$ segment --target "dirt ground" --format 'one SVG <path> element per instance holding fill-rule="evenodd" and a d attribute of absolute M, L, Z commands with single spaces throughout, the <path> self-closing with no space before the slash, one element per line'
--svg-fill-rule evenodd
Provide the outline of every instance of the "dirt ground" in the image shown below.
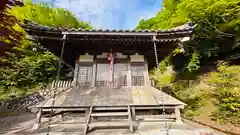
<path fill-rule="evenodd" d="M 27 112 L 17 112 L 19 113 L 14 113 L 14 115 L 12 116 L 1 116 L 0 119 L 0 134 L 9 135 L 25 135 L 30 134 L 30 133 L 32 130 L 32 126 L 34 125 L 35 121 L 35 114 Z"/>
<path fill-rule="evenodd" d="M 27 112 L 21 112 L 13 116 L 10 116 L 0 117 L 0 134 L 7 135 L 46 135 L 47 131 L 47 119 L 43 120 L 43 124 L 42 125 L 38 130 L 33 130 L 33 126 L 35 123 L 35 114 Z M 137 122 L 138 124 L 138 128 L 135 133 L 131 134 L 128 129 L 129 128 L 117 128 L 119 127 L 112 128 L 114 127 L 108 128 L 100 128 L 100 130 L 92 128 L 89 133 L 89 135 L 123 135 L 121 134 L 128 135 L 145 135 L 162 134 L 166 134 L 165 126 L 164 122 L 153 122 L 149 121 L 147 122 Z M 53 135 L 61 135 L 65 134 L 72 135 L 81 135 L 84 127 L 84 122 L 77 121 L 76 118 L 72 118 L 74 119 L 68 120 L 70 119 L 55 123 L 53 120 L 53 122 L 50 134 Z M 168 123 L 170 126 L 169 135 L 199 135 L 200 130 L 205 132 L 213 131 L 203 126 L 195 124 L 179 124 L 181 125 Z M 213 134 L 216 135 L 225 135 L 223 134 Z"/>

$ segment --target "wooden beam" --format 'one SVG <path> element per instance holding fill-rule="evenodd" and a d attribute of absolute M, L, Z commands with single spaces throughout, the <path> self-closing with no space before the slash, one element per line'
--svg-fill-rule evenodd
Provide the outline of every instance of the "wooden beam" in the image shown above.
<path fill-rule="evenodd" d="M 39 127 L 41 123 L 42 113 L 42 109 L 39 109 L 39 110 L 36 115 L 36 129 L 39 128 Z"/>
<path fill-rule="evenodd" d="M 89 129 L 89 125 L 91 118 L 91 114 L 93 110 L 93 106 L 91 106 L 89 110 L 88 114 L 86 118 L 86 121 L 84 131 L 84 135 L 86 135 Z"/>
<path fill-rule="evenodd" d="M 136 112 L 135 107 L 131 107 L 132 115 L 132 119 L 135 120 L 136 120 Z"/>
<path fill-rule="evenodd" d="M 84 106 L 40 106 L 35 108 L 42 109 L 53 109 L 51 108 L 56 109 L 79 109 L 83 108 L 83 109 L 91 107 L 92 106 L 87 106 L 88 105 Z M 131 105 L 129 106 L 133 106 L 137 109 L 152 108 L 162 108 L 162 106 L 156 105 Z M 115 107 L 117 108 L 126 107 L 126 105 L 119 105 L 113 106 L 115 105 L 111 105 L 109 106 L 97 106 L 97 108 L 103 108 L 107 107 L 111 108 Z M 176 108 L 174 107 L 178 106 L 180 105 L 173 104 L 167 104 L 169 105 L 164 105 L 165 108 Z"/>
<path fill-rule="evenodd" d="M 175 111 L 176 123 L 181 124 L 182 124 L 182 122 L 180 112 L 180 108 L 177 107 L 173 110 Z"/>
<path fill-rule="evenodd" d="M 93 70 L 92 77 L 92 82 L 91 86 L 93 87 L 97 85 L 95 84 L 96 82 L 96 76 L 97 72 L 96 74 L 97 70 L 97 64 L 95 58 L 94 60 L 93 64 L 92 68 L 93 66 L 92 72 Z"/>
<path fill-rule="evenodd" d="M 192 32 L 192 30 L 188 30 L 176 31 L 169 31 L 165 30 L 167 31 L 163 31 L 149 32 L 136 32 L 138 31 L 134 32 L 110 32 L 104 31 L 105 32 L 94 31 L 75 31 L 69 32 L 71 31 L 63 31 L 62 34 L 71 35 L 94 35 L 99 36 L 103 35 L 104 37 L 104 35 L 121 36 L 152 36 L 169 35 L 186 34 L 188 34 Z"/>
<path fill-rule="evenodd" d="M 133 129 L 133 121 L 132 117 L 131 108 L 132 107 L 128 106 L 128 114 L 129 126 L 130 132 L 133 133 L 134 132 Z"/>

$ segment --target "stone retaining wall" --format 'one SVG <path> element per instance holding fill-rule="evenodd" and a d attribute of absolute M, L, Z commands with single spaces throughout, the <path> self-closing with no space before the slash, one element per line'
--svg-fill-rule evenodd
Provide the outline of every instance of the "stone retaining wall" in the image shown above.
<path fill-rule="evenodd" d="M 10 111 L 8 110 L 15 111 L 28 111 L 30 107 L 39 103 L 47 98 L 52 97 L 54 94 L 54 87 L 58 87 L 59 88 L 55 88 L 55 94 L 58 94 L 66 90 L 67 89 L 71 88 L 71 81 L 59 81 L 57 82 L 55 81 L 45 89 L 42 90 L 38 92 L 21 97 L 15 97 L 11 99 L 4 101 L 0 101 L 0 112 L 3 111 Z"/>
<path fill-rule="evenodd" d="M 23 97 L 15 98 L 13 98 L 9 100 L 4 101 L 0 101 L 0 111 L 10 110 L 17 111 L 27 111 L 29 107 L 38 103 L 44 100 L 44 97 L 42 96 L 38 93 L 33 93 L 35 94 L 31 94 Z"/>

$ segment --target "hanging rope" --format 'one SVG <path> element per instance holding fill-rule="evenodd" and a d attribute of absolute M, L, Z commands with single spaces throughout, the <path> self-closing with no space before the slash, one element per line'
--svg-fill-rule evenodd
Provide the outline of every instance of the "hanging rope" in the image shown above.
<path fill-rule="evenodd" d="M 153 36 L 153 38 L 154 50 L 156 63 L 157 68 L 159 68 L 159 64 L 157 52 L 156 43 L 156 36 Z"/>
<path fill-rule="evenodd" d="M 52 103 L 52 107 L 50 113 L 50 115 L 48 123 L 48 130 L 46 135 L 49 135 L 51 129 L 51 125 L 53 113 L 53 108 L 55 104 L 56 96 L 56 92 L 58 88 L 56 84 L 55 84 L 53 92 Z M 60 59 L 58 63 L 58 67 L 56 79 L 56 81 L 57 83 L 60 77 L 60 74 L 62 61 L 64 50 L 65 45 L 66 35 L 63 35 L 63 39 L 62 37 L 63 42 L 61 52 Z"/>
<path fill-rule="evenodd" d="M 153 36 L 153 40 L 154 50 L 155 55 L 156 63 L 157 68 L 159 68 L 159 64 L 157 51 L 156 42 L 157 41 L 156 36 Z M 166 116 L 165 111 L 164 100 L 163 96 L 163 92 L 162 90 L 161 98 L 162 104 L 163 116 Z M 168 127 L 167 121 L 165 121 L 165 123 L 166 135 L 169 135 L 169 131 L 167 125 Z M 160 105 L 160 104 L 154 95 L 153 95 L 157 103 Z"/>

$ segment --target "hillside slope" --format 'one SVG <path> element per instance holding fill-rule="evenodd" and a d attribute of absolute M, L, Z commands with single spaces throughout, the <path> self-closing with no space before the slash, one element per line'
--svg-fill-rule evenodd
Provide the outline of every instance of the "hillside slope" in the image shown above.
<path fill-rule="evenodd" d="M 171 85 L 172 87 L 173 95 L 180 99 L 188 105 L 183 112 L 183 117 L 194 120 L 199 121 L 205 124 L 212 125 L 217 128 L 236 133 L 240 133 L 240 66 L 234 65 L 229 65 L 225 62 L 219 62 L 216 68 L 208 67 L 210 71 L 204 73 L 202 72 L 196 75 L 196 79 L 191 79 L 181 78 L 175 73 L 171 70 L 166 70 L 162 72 L 158 70 L 153 71 L 152 77 L 157 79 L 157 85 L 160 87 Z"/>

